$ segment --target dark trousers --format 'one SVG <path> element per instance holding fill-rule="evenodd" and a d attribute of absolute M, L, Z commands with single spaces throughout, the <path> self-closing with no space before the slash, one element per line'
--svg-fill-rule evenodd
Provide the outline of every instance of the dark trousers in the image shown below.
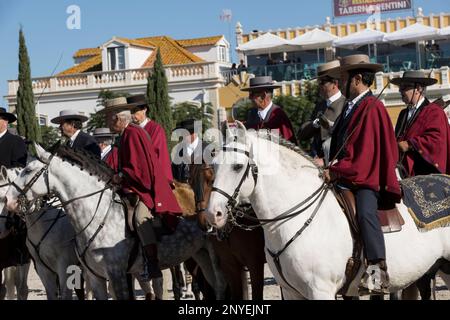
<path fill-rule="evenodd" d="M 384 236 L 377 215 L 378 201 L 379 193 L 369 189 L 358 189 L 355 193 L 357 214 L 367 259 L 370 262 L 377 262 L 377 260 L 384 260 L 386 259 Z"/>

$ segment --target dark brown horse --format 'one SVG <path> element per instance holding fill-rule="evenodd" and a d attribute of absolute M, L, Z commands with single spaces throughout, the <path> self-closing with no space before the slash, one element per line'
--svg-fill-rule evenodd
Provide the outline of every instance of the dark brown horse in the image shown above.
<path fill-rule="evenodd" d="M 220 238 L 212 235 L 210 238 L 214 246 L 215 251 L 219 258 L 221 268 L 230 287 L 231 300 L 242 300 L 247 290 L 247 284 L 245 278 L 245 288 L 243 285 L 243 278 L 244 266 L 249 270 L 251 280 L 252 296 L 252 300 L 263 300 L 264 276 L 264 265 L 266 261 L 264 250 L 264 235 L 261 226 L 251 231 L 247 231 L 237 227 L 230 226 L 229 231 L 220 235 Z M 193 186 L 196 196 L 196 206 L 199 217 L 199 222 L 206 227 L 205 209 L 209 200 L 214 179 L 214 172 L 212 166 L 202 165 L 196 165 L 191 172 L 191 185 Z M 243 225 L 251 225 L 252 223 L 243 219 L 239 223 Z M 203 197 L 198 197 L 200 193 Z"/>

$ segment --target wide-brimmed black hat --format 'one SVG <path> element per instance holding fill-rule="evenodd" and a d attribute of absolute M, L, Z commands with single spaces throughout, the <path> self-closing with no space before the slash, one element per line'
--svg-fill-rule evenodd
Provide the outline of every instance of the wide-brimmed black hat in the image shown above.
<path fill-rule="evenodd" d="M 68 120 L 79 120 L 82 122 L 86 122 L 89 118 L 86 116 L 81 114 L 77 111 L 73 110 L 61 110 L 59 116 L 52 119 L 51 120 L 52 123 L 56 124 L 60 124 L 65 121 Z"/>
<path fill-rule="evenodd" d="M 262 77 L 257 77 L 250 79 L 250 87 L 241 89 L 241 91 L 254 91 L 264 89 L 274 89 L 282 87 L 282 85 L 277 83 L 273 81 L 271 76 L 260 76 Z"/>
<path fill-rule="evenodd" d="M 431 78 L 428 73 L 427 75 L 424 71 L 416 70 L 413 70 L 409 71 L 405 71 L 402 77 L 393 79 L 390 82 L 395 85 L 399 86 L 403 84 L 419 84 L 425 87 L 431 86 L 437 83 L 438 81 L 437 79 Z"/>
<path fill-rule="evenodd" d="M 15 115 L 11 113 L 7 112 L 5 108 L 0 107 L 0 118 L 7 120 L 10 123 L 12 123 L 16 121 L 17 119 Z"/>

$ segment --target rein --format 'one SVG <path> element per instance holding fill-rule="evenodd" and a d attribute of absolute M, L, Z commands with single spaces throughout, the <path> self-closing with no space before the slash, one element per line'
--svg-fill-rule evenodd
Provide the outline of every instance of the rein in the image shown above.
<path fill-rule="evenodd" d="M 248 226 L 246 230 L 251 230 L 258 227 L 263 226 L 267 224 L 289 219 L 293 218 L 304 212 L 317 202 L 317 204 L 309 218 L 308 218 L 304 224 L 284 246 L 284 247 L 276 252 L 272 252 L 267 247 L 266 249 L 272 258 L 280 275 L 285 283 L 295 291 L 298 292 L 287 280 L 284 275 L 280 261 L 280 256 L 311 224 L 323 202 L 330 188 L 330 186 L 324 183 L 307 198 L 292 208 L 272 219 L 261 219 L 250 216 L 242 212 L 242 217 L 245 217 L 250 220 L 258 222 L 258 224 L 254 226 Z M 255 163 L 251 164 L 250 152 L 234 148 L 222 147 L 223 152 L 237 152 L 246 155 L 249 159 L 246 170 L 241 179 L 232 196 L 231 196 L 219 188 L 213 187 L 212 192 L 217 192 L 227 198 L 228 200 L 226 207 L 228 211 L 227 213 L 230 218 L 232 223 L 242 228 L 243 227 L 236 222 L 236 219 L 233 215 L 237 205 L 237 200 L 242 184 L 247 178 L 251 165 L 255 166 L 256 177 L 258 171 Z M 311 201 L 306 207 L 302 208 L 301 207 Z M 256 178 L 254 177 L 256 188 Z"/>

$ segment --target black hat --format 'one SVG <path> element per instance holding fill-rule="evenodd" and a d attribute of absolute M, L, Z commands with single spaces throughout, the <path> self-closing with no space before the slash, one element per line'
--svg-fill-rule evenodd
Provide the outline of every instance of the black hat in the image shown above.
<path fill-rule="evenodd" d="M 250 79 L 250 86 L 247 88 L 241 89 L 241 91 L 252 91 L 262 89 L 276 89 L 282 87 L 282 85 L 278 84 L 274 81 L 273 81 L 271 76 L 259 76 L 261 77 L 257 77 Z"/>
<path fill-rule="evenodd" d="M 128 97 L 127 98 L 127 104 L 134 107 L 132 108 L 134 109 L 143 109 L 148 107 L 148 102 L 147 104 L 146 96 L 143 94 L 138 94 L 140 95 L 135 95 Z"/>
<path fill-rule="evenodd" d="M 185 129 L 191 133 L 191 134 L 195 132 L 195 121 L 197 121 L 197 120 L 190 118 L 191 119 L 186 119 L 178 123 L 176 129 Z"/>
<path fill-rule="evenodd" d="M 405 71 L 402 77 L 393 79 L 390 82 L 395 85 L 399 86 L 403 84 L 419 84 L 425 87 L 431 86 L 437 83 L 439 81 L 438 80 L 430 77 L 431 73 L 427 75 L 424 71 L 418 70 L 412 70 L 410 71 Z"/>
<path fill-rule="evenodd" d="M 7 112 L 5 108 L 0 107 L 0 118 L 7 120 L 10 123 L 12 123 L 16 121 L 17 119 L 15 115 L 11 113 Z"/>

